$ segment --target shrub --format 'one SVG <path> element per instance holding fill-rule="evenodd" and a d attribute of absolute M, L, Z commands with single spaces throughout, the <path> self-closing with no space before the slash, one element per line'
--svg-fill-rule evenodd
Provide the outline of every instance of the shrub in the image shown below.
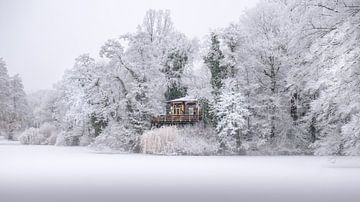
<path fill-rule="evenodd" d="M 58 133 L 57 128 L 53 125 L 49 123 L 45 123 L 39 128 L 30 128 L 21 133 L 21 134 L 18 138 L 19 142 L 23 144 L 42 145 L 49 145 L 47 144 L 54 145 L 56 142 L 57 135 Z"/>
<path fill-rule="evenodd" d="M 71 130 L 73 131 L 64 131 L 58 134 L 57 137 L 55 145 L 58 146 L 78 146 L 80 145 L 80 141 L 82 136 L 80 135 L 83 135 L 76 130 Z M 82 145 L 80 146 L 84 146 L 86 145 Z"/>
<path fill-rule="evenodd" d="M 57 146 L 66 146 L 66 139 L 65 137 L 66 135 L 64 131 L 60 132 L 57 136 L 55 144 Z"/>
<path fill-rule="evenodd" d="M 219 146 L 215 138 L 215 133 L 212 129 L 203 127 L 199 125 L 194 126 L 180 127 L 172 126 L 164 127 L 147 131 L 141 136 L 140 141 L 140 146 L 143 153 L 155 154 L 172 155 L 207 155 L 216 154 L 218 150 Z"/>
<path fill-rule="evenodd" d="M 39 145 L 45 142 L 45 138 L 39 133 L 39 129 L 34 128 L 30 128 L 26 130 L 19 136 L 19 140 L 21 144 L 30 144 Z"/>
<path fill-rule="evenodd" d="M 125 124 L 114 122 L 109 122 L 108 126 L 101 133 L 90 146 L 94 149 L 99 150 L 116 150 L 124 152 L 136 152 L 137 134 L 134 130 L 132 130 L 126 127 Z"/>
<path fill-rule="evenodd" d="M 86 146 L 90 145 L 93 140 L 94 139 L 86 135 L 84 135 L 80 137 L 79 140 L 79 146 Z"/>

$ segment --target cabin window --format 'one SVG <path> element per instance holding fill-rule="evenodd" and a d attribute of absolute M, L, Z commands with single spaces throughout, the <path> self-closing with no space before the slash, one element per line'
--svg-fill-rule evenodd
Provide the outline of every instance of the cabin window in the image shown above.
<path fill-rule="evenodd" d="M 189 109 L 189 115 L 194 115 L 194 108 L 193 107 L 189 107 L 188 111 Z"/>
<path fill-rule="evenodd" d="M 169 112 L 170 115 L 173 114 L 174 109 L 173 106 L 171 106 Z"/>
<path fill-rule="evenodd" d="M 175 104 L 173 110 L 172 110 L 175 115 L 179 115 L 183 114 L 184 110 L 184 105 L 180 104 Z"/>

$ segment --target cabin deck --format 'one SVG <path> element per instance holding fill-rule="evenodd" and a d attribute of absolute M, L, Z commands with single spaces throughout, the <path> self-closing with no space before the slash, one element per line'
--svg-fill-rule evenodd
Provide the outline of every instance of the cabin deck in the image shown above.
<path fill-rule="evenodd" d="M 200 121 L 202 117 L 199 115 L 189 115 L 183 114 L 185 115 L 162 115 L 155 117 L 152 118 L 151 123 L 152 126 L 157 126 L 168 125 L 187 124 L 193 124 Z"/>

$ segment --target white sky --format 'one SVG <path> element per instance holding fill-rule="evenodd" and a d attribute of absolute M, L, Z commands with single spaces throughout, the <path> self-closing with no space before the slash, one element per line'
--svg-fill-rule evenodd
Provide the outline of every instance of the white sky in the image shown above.
<path fill-rule="evenodd" d="M 60 80 L 65 69 L 71 68 L 76 57 L 83 53 L 89 53 L 93 57 L 97 57 L 99 49 L 106 40 L 128 32 L 134 32 L 148 9 L 169 9 L 176 29 L 191 37 L 201 38 L 212 29 L 226 26 L 232 22 L 236 22 L 244 9 L 254 7 L 258 0 L 116 0 L 8 0 L 0 0 L 0 55 L 6 62 L 10 75 L 19 74 L 23 80 L 27 92 L 50 88 L 52 84 Z"/>

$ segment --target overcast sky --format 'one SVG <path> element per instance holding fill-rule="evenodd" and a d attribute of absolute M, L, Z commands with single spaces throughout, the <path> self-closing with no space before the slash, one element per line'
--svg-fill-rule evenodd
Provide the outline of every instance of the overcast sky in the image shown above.
<path fill-rule="evenodd" d="M 135 31 L 137 25 L 141 23 L 145 12 L 149 9 L 169 9 L 176 29 L 191 37 L 201 38 L 214 28 L 227 26 L 231 22 L 236 22 L 244 9 L 254 7 L 257 0 L 110 0 L 5 0 L 4 0 L 0 0 L 0 55 L 6 62 L 10 75 L 18 74 L 22 77 L 26 91 L 31 92 L 41 89 L 48 89 L 62 77 L 64 70 L 72 67 L 74 58 L 83 53 L 89 53 L 92 57 L 97 57 L 100 46 L 108 39 L 117 37 L 122 34 Z"/>

